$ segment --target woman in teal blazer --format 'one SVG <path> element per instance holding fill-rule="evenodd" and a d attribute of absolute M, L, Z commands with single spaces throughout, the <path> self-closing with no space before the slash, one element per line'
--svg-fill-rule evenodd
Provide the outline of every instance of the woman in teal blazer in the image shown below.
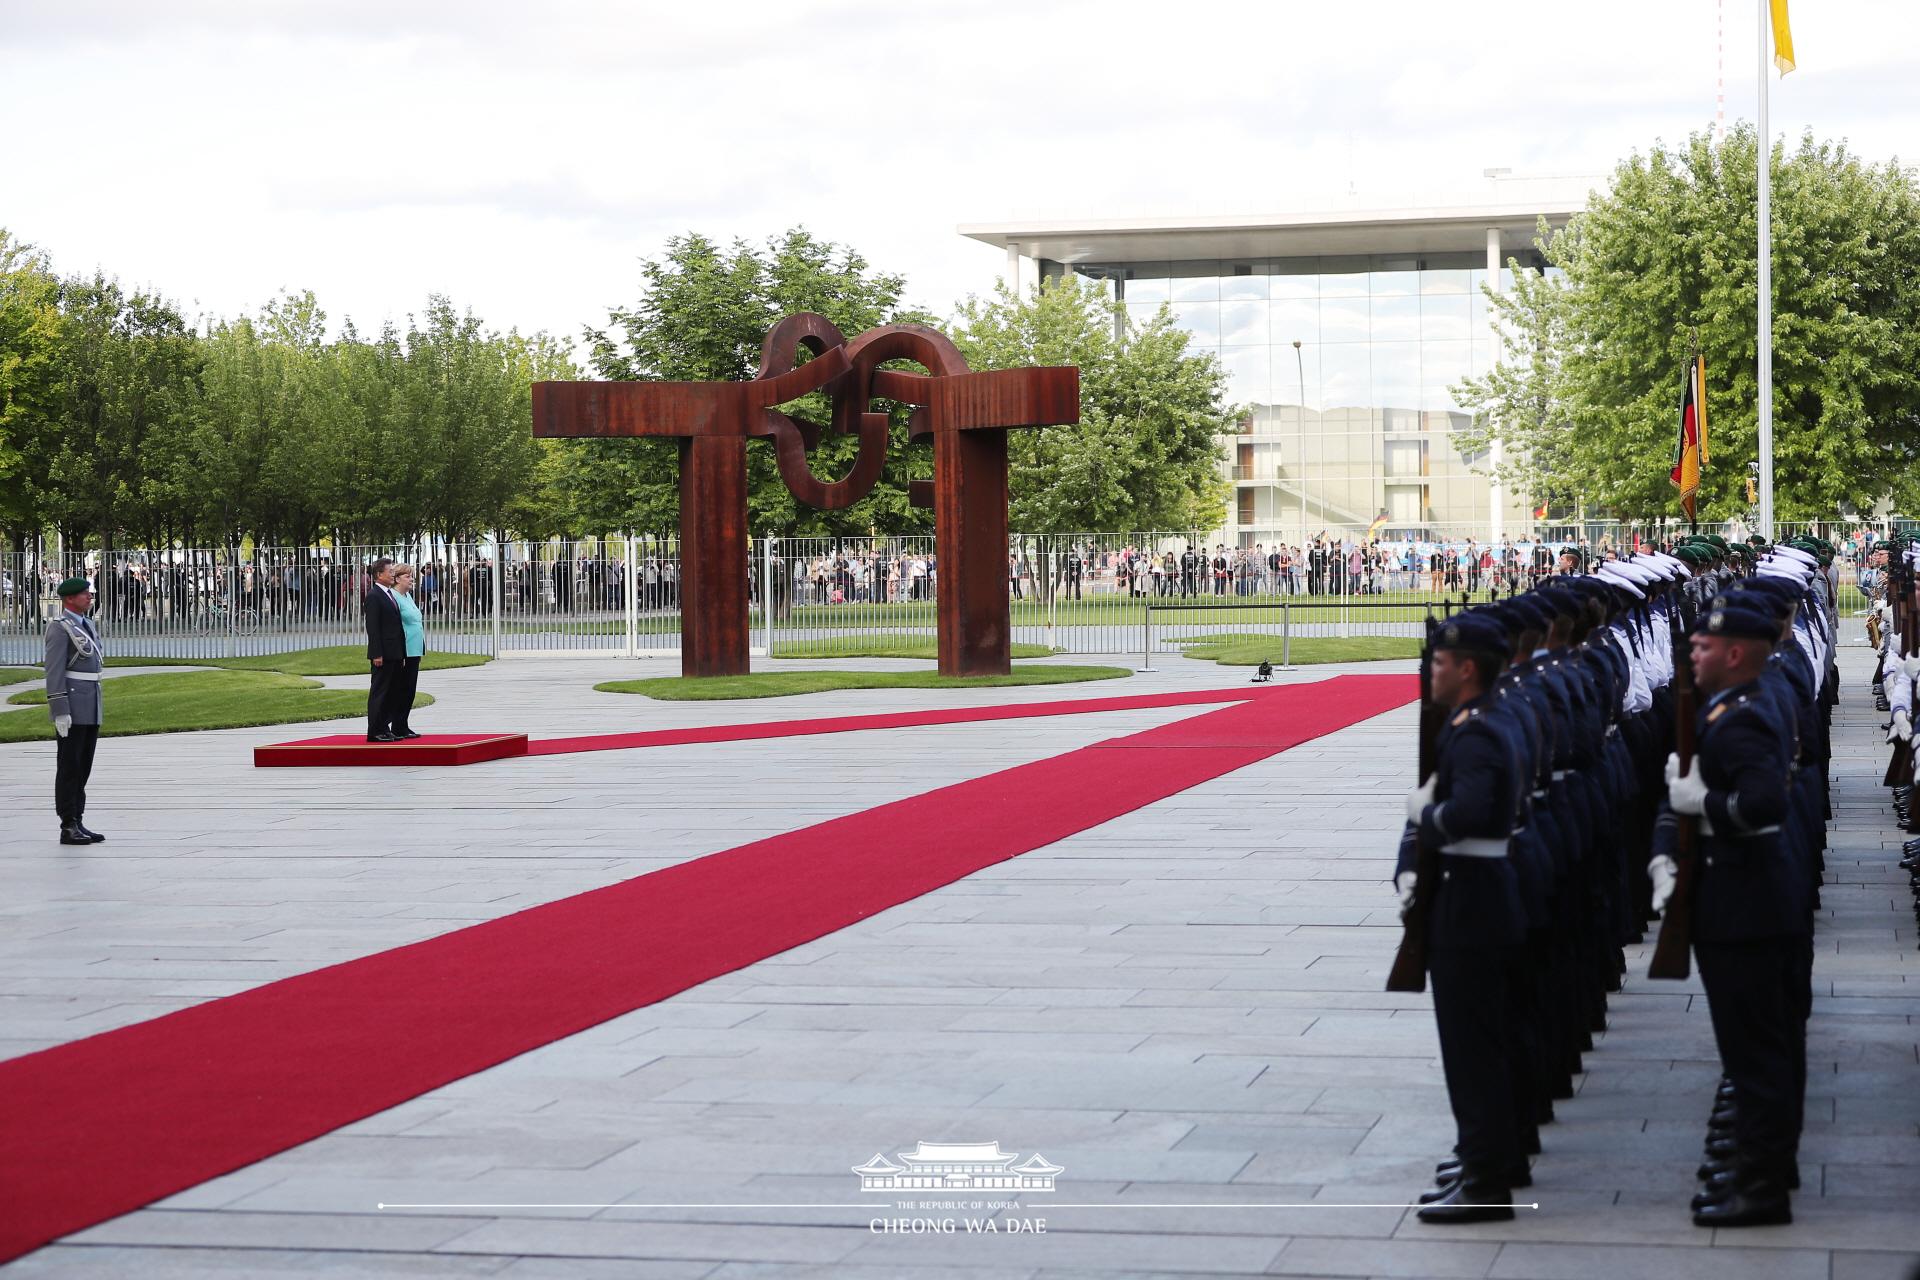
<path fill-rule="evenodd" d="M 401 616 L 405 642 L 405 657 L 402 669 L 396 676 L 391 705 L 395 714 L 389 730 L 399 739 L 418 738 L 420 734 L 410 729 L 408 718 L 417 689 L 418 675 L 425 646 L 425 638 L 422 614 L 413 596 L 415 574 L 410 565 L 400 565 L 395 568 L 394 592 Z"/>

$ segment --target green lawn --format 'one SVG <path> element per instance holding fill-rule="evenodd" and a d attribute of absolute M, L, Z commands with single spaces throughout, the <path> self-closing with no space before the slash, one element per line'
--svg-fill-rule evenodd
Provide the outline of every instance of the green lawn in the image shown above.
<path fill-rule="evenodd" d="M 29 680 L 37 680 L 43 678 L 43 669 L 38 667 L 0 667 L 0 687 L 23 682 Z"/>
<path fill-rule="evenodd" d="M 593 686 L 598 691 L 639 694 L 661 700 L 711 700 L 780 697 L 834 690 L 888 688 L 967 688 L 1053 684 L 1122 678 L 1131 672 L 1117 666 L 1017 666 L 1010 675 L 960 678 L 941 676 L 933 672 L 855 672 L 821 671 L 759 673 L 742 676 L 697 678 L 667 677 L 607 682 Z"/>
<path fill-rule="evenodd" d="M 103 681 L 104 715 L 103 736 L 124 736 L 364 717 L 368 695 L 358 690 L 326 690 L 315 681 L 272 671 L 203 671 L 121 677 Z M 29 690 L 14 694 L 7 702 L 28 708 L 0 714 L 0 742 L 52 739 L 56 735 L 46 714 L 44 690 Z M 434 699 L 423 694 L 416 697 L 415 707 L 430 705 Z"/>
<path fill-rule="evenodd" d="M 937 639 L 931 636 L 897 636 L 852 634 L 843 639 L 830 638 L 787 642 L 776 639 L 775 657 L 784 659 L 855 658 L 905 658 L 933 660 L 937 658 Z M 1012 658 L 1036 658 L 1052 656 L 1054 651 L 1043 645 L 1015 643 L 1010 646 Z"/>
<path fill-rule="evenodd" d="M 1419 657 L 1420 641 L 1410 637 L 1305 637 L 1295 636 L 1290 645 L 1290 660 L 1296 665 Z M 1230 633 L 1188 640 L 1176 640 L 1186 657 L 1213 661 L 1223 665 L 1256 666 L 1264 660 L 1280 666 L 1282 655 L 1281 637 Z"/>
<path fill-rule="evenodd" d="M 248 671 L 273 671 L 302 676 L 326 676 L 368 674 L 369 664 L 364 648 L 358 645 L 340 645 L 306 649 L 285 653 L 229 658 L 157 658 L 133 656 L 113 656 L 106 659 L 109 666 L 145 666 L 152 665 L 209 667 Z M 493 660 L 486 655 L 430 651 L 422 659 L 422 670 L 436 670 L 480 665 Z"/>

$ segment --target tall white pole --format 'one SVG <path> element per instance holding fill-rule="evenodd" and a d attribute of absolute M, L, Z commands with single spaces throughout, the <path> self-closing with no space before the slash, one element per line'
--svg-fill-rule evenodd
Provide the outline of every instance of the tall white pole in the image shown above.
<path fill-rule="evenodd" d="M 1759 471 L 1759 531 L 1771 540 L 1775 530 L 1773 465 L 1772 346 L 1770 180 L 1771 138 L 1768 118 L 1770 13 L 1768 0 L 1757 0 L 1758 26 L 1758 142 L 1757 163 L 1758 185 L 1758 420 L 1757 447 Z"/>
<path fill-rule="evenodd" d="M 1490 447 L 1489 459 L 1491 474 L 1489 485 L 1490 520 L 1488 538 L 1497 556 L 1499 545 L 1504 537 L 1504 513 L 1505 497 L 1499 477 L 1499 469 L 1504 459 L 1504 444 L 1499 432 L 1500 424 L 1496 424 Z M 1501 255 L 1499 228 L 1489 227 L 1486 232 L 1487 284 L 1493 294 L 1501 294 Z M 1496 366 L 1500 360 L 1499 326 L 1497 310 L 1490 304 L 1488 308 L 1488 330 L 1490 363 Z"/>

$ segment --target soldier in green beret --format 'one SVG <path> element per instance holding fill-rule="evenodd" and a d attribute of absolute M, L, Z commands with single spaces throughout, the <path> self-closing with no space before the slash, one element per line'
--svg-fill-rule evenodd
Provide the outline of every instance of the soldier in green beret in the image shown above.
<path fill-rule="evenodd" d="M 94 598 L 87 579 L 76 575 L 61 582 L 57 589 L 65 608 L 48 623 L 45 639 L 45 682 L 48 710 L 58 738 L 54 803 L 61 823 L 60 843 L 85 846 L 106 839 L 83 825 L 86 793 L 102 719 L 100 683 L 104 664 L 102 639 L 88 616 Z"/>

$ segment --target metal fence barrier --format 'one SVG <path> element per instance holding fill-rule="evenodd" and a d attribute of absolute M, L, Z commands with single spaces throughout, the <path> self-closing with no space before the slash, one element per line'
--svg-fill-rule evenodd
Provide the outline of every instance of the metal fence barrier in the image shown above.
<path fill-rule="evenodd" d="M 360 604 L 374 558 L 385 555 L 413 564 L 431 650 L 510 656 L 677 657 L 680 644 L 680 559 L 677 538 L 623 532 L 598 538 L 364 546 L 119 549 L 73 554 L 0 554 L 0 663 L 38 663 L 46 619 L 60 606 L 52 588 L 67 575 L 87 575 L 97 587 L 96 618 L 114 656 L 179 661 L 238 658 L 365 642 Z M 1213 634 L 1269 635 L 1278 613 L 1280 639 L 1398 635 L 1447 598 L 1526 586 L 1547 570 L 1532 553 L 1488 565 L 1464 554 L 1470 544 L 1363 544 L 1351 538 L 1316 548 L 1207 546 L 1190 532 L 1016 534 L 1007 549 L 1011 634 L 1017 657 L 1050 652 L 1120 654 L 1139 649 L 1143 619 L 1156 629 L 1151 651 L 1206 637 L 1185 632 L 1179 616 L 1201 605 L 1244 609 L 1245 618 L 1209 614 Z M 933 654 L 939 563 L 932 536 L 753 539 L 747 565 L 752 652 L 794 658 Z M 1853 638 L 1862 606 L 1854 565 L 1843 562 L 1839 604 Z"/>
<path fill-rule="evenodd" d="M 1141 629 L 1141 672 L 1151 672 L 1154 653 L 1185 655 L 1191 647 L 1261 654 L 1246 665 L 1278 657 L 1277 669 L 1292 669 L 1292 643 L 1295 635 L 1346 640 L 1355 638 L 1418 641 L 1426 635 L 1426 622 L 1437 612 L 1444 618 L 1477 602 L 1463 594 L 1459 600 L 1448 598 L 1399 602 L 1385 601 L 1311 600 L 1232 604 L 1196 603 L 1144 605 Z M 1377 646 L 1386 652 L 1357 652 L 1352 660 L 1396 656 L 1392 646 Z M 1160 628 L 1156 631 L 1155 614 L 1163 616 Z"/>

